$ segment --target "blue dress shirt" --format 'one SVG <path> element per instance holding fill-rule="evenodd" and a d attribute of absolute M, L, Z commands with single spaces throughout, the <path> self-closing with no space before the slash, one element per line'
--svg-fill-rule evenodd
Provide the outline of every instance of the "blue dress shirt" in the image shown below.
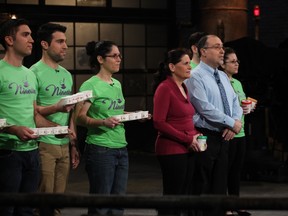
<path fill-rule="evenodd" d="M 225 89 L 228 101 L 230 108 L 231 117 L 225 114 L 220 92 L 214 76 L 214 69 L 208 65 L 201 61 L 199 65 L 193 70 L 193 75 L 188 79 L 184 81 L 188 89 L 190 100 L 197 112 L 194 116 L 193 119 L 195 126 L 200 128 L 204 128 L 215 131 L 221 131 L 225 128 L 233 128 L 236 119 L 240 121 L 243 111 L 239 104 L 238 97 L 235 93 L 232 87 L 228 77 L 223 71 L 218 70 L 221 81 Z"/>

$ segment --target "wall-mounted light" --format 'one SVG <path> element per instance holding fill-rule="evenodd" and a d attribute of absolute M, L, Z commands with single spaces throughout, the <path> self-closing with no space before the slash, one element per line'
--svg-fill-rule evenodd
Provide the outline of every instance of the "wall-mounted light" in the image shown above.
<path fill-rule="evenodd" d="M 253 11 L 254 18 L 259 19 L 260 17 L 260 9 L 259 5 L 255 5 Z"/>
<path fill-rule="evenodd" d="M 260 9 L 259 5 L 255 5 L 253 10 L 253 14 L 255 23 L 255 40 L 259 40 L 259 30 L 260 14 Z"/>

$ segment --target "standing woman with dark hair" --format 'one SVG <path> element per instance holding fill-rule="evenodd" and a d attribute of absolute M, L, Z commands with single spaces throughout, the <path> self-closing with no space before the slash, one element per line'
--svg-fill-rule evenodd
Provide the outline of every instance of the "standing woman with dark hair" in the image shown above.
<path fill-rule="evenodd" d="M 190 77 L 190 72 L 191 68 L 189 55 L 185 50 L 179 49 L 168 51 L 164 61 L 160 63 L 158 71 L 155 75 L 154 84 L 153 88 L 155 92 L 154 99 L 154 111 L 153 115 L 154 127 L 158 130 L 158 134 L 155 146 L 156 154 L 162 171 L 163 191 L 163 195 L 179 195 L 190 194 L 193 184 L 194 156 L 193 151 L 196 152 L 200 151 L 198 145 L 197 138 L 200 134 L 195 129 L 192 119 L 195 111 L 189 100 L 189 96 L 187 94 L 187 89 L 184 83 L 184 80 Z M 181 211 L 167 211 L 160 209 L 157 215 L 180 215 Z"/>
<path fill-rule="evenodd" d="M 227 189 L 228 195 L 236 196 L 240 196 L 240 183 L 241 173 L 244 162 L 246 150 L 246 138 L 244 128 L 244 116 L 250 113 L 248 106 L 242 106 L 243 114 L 241 120 L 243 125 L 239 133 L 235 135 L 234 139 L 231 140 L 229 144 L 229 151 L 228 160 L 229 158 L 228 168 Z M 224 61 L 221 67 L 228 77 L 235 92 L 238 96 L 239 101 L 240 105 L 242 100 L 246 100 L 246 96 L 243 89 L 241 82 L 233 77 L 234 75 L 238 74 L 238 72 L 240 61 L 239 61 L 235 51 L 231 47 L 226 47 L 224 51 L 225 51 L 224 57 Z M 236 210 L 237 214 L 241 216 L 248 216 L 252 215 L 248 212 L 243 210 Z M 233 212 L 227 212 L 226 215 L 234 215 Z"/>
<path fill-rule="evenodd" d="M 125 194 L 128 177 L 128 154 L 126 146 L 127 144 L 125 134 L 124 125 L 112 116 L 123 114 L 125 103 L 120 82 L 111 76 L 119 71 L 122 57 L 116 44 L 110 41 L 103 41 L 95 42 L 93 41 L 88 43 L 86 47 L 87 53 L 90 57 L 90 65 L 92 69 L 96 71 L 96 75 L 84 82 L 81 86 L 80 91 L 92 90 L 94 97 L 85 102 L 77 104 L 77 110 L 78 114 L 77 121 L 81 126 L 87 127 L 88 131 L 86 139 L 86 170 L 88 175 L 90 188 L 90 194 Z M 88 215 L 123 215 L 124 210 L 119 208 L 103 208 L 89 207 L 88 211 Z"/>

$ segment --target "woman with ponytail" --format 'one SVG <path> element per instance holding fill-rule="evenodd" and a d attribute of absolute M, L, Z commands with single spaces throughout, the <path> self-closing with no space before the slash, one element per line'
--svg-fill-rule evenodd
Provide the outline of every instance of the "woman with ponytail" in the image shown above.
<path fill-rule="evenodd" d="M 195 153 L 200 151 L 198 146 L 197 137 L 200 135 L 194 127 L 192 119 L 195 111 L 189 100 L 187 89 L 183 81 L 190 77 L 190 71 L 191 69 L 189 56 L 185 49 L 176 49 L 168 52 L 165 57 L 164 61 L 159 64 L 158 70 L 154 77 L 153 91 L 155 92 L 154 97 L 154 106 L 153 115 L 154 127 L 158 130 L 158 134 L 155 145 L 155 151 L 162 171 L 163 191 L 163 195 L 180 195 L 191 194 L 193 183 L 194 164 Z M 170 210 L 158 209 L 158 215 L 181 215 L 181 211 L 177 210 Z"/>
<path fill-rule="evenodd" d="M 96 42 L 92 41 L 86 44 L 86 52 L 90 57 L 90 67 L 96 74 L 82 84 L 79 91 L 83 91 L 92 90 L 93 97 L 82 103 L 77 103 L 77 111 L 78 115 L 77 120 L 78 124 L 88 129 L 86 140 L 87 145 L 85 150 L 86 170 L 88 176 L 90 189 L 89 194 L 121 195 L 125 195 L 127 186 L 129 162 L 128 159 L 127 142 L 125 136 L 125 131 L 123 123 L 113 116 L 117 115 L 124 114 L 125 100 L 122 93 L 122 87 L 120 82 L 112 76 L 119 71 L 122 58 L 117 45 L 111 41 L 102 41 Z M 88 213 L 89 216 L 100 215 L 108 215 L 121 216 L 124 212 L 124 208 L 101 208 L 94 206 L 89 206 Z"/>

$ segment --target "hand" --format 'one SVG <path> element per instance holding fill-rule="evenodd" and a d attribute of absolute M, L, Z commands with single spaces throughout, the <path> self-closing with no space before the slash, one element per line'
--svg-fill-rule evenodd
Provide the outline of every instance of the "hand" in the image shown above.
<path fill-rule="evenodd" d="M 80 155 L 76 147 L 76 145 L 71 145 L 70 153 L 71 159 L 72 169 L 76 169 L 78 166 L 80 162 Z"/>
<path fill-rule="evenodd" d="M 239 133 L 242 127 L 242 122 L 241 121 L 236 119 L 233 127 L 232 129 L 237 135 Z"/>
<path fill-rule="evenodd" d="M 73 108 L 74 110 L 75 104 L 64 105 L 62 99 L 61 99 L 55 104 L 57 112 L 63 112 L 67 113 L 71 111 Z"/>
<path fill-rule="evenodd" d="M 73 145 L 77 146 L 77 136 L 74 130 L 68 129 L 68 133 L 70 144 Z"/>
<path fill-rule="evenodd" d="M 254 112 L 256 108 L 257 104 L 256 102 L 254 106 L 251 107 L 253 107 L 251 111 L 252 112 Z"/>
<path fill-rule="evenodd" d="M 191 149 L 196 152 L 200 152 L 201 150 L 199 146 L 197 138 L 199 137 L 197 136 L 201 136 L 204 134 L 197 134 L 193 136 L 193 138 L 192 142 L 189 146 L 188 149 Z"/>
<path fill-rule="evenodd" d="M 4 130 L 8 133 L 15 135 L 22 141 L 26 141 L 36 139 L 39 137 L 36 135 L 34 135 L 34 131 L 27 127 L 23 126 L 12 126 L 7 128 Z"/>
<path fill-rule="evenodd" d="M 71 147 L 70 149 L 70 153 L 71 159 L 72 169 L 76 169 L 78 166 L 80 162 L 80 155 L 77 148 L 77 136 L 74 130 L 72 130 L 68 129 L 68 134 Z"/>
<path fill-rule="evenodd" d="M 250 109 L 249 106 L 242 106 L 243 114 L 246 115 L 250 113 Z"/>
<path fill-rule="evenodd" d="M 234 138 L 235 134 L 232 130 L 228 129 L 224 129 L 222 136 L 224 139 L 224 140 L 228 141 Z"/>
<path fill-rule="evenodd" d="M 148 118 L 145 118 L 149 120 L 152 119 L 152 114 L 148 113 Z"/>
<path fill-rule="evenodd" d="M 113 128 L 118 125 L 122 123 L 116 118 L 114 117 L 110 117 L 103 120 L 103 126 L 110 127 L 108 128 Z"/>

